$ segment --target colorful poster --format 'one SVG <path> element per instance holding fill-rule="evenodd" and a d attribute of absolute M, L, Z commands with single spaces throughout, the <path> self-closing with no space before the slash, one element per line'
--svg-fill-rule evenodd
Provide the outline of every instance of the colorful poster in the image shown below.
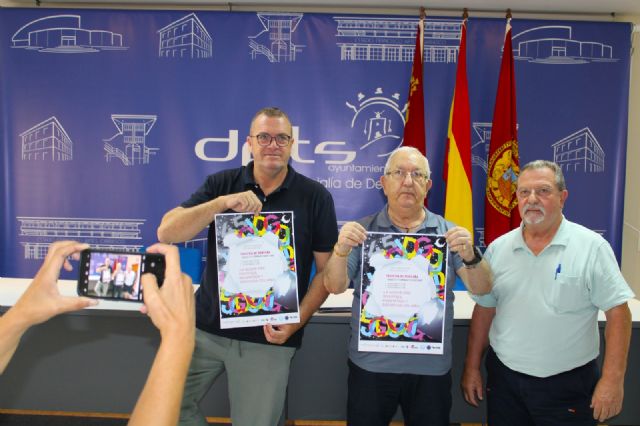
<path fill-rule="evenodd" d="M 443 354 L 443 333 L 445 325 L 446 297 L 446 280 L 448 249 L 444 235 L 432 235 L 382 233 L 369 232 L 363 246 L 360 315 L 359 351 L 428 354 Z"/>
<path fill-rule="evenodd" d="M 285 212 L 265 212 L 257 214 L 237 213 L 216 215 L 215 222 L 217 241 L 218 285 L 220 309 L 220 325 L 223 329 L 255 326 L 267 324 L 299 323 L 299 312 L 294 241 L 293 211 Z"/>

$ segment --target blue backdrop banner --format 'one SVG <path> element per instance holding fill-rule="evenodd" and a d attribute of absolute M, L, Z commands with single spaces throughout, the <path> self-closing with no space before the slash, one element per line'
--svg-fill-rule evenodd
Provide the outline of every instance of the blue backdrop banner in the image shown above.
<path fill-rule="evenodd" d="M 163 214 L 183 201 L 213 172 L 247 163 L 250 157 L 244 144 L 253 114 L 263 106 L 279 106 L 289 114 L 295 127 L 291 166 L 325 185 L 334 196 L 339 222 L 352 220 L 379 210 L 385 201 L 378 182 L 388 153 L 401 144 L 417 22 L 417 17 L 279 13 L 27 9 L 0 9 L 0 110 L 2 142 L 2 192 L 0 277 L 33 277 L 52 240 L 77 239 L 104 248 L 139 249 L 156 241 L 156 230 Z M 521 165 L 539 157 L 559 162 L 565 172 L 570 195 L 565 210 L 566 217 L 601 233 L 620 255 L 629 87 L 631 24 L 597 22 L 512 20 Z M 471 19 L 468 25 L 468 72 L 471 109 L 474 205 L 477 241 L 481 243 L 487 155 L 505 24 L 503 19 Z M 425 22 L 424 57 L 427 146 L 434 182 L 429 199 L 430 210 L 442 213 L 444 193 L 442 168 L 460 34 L 461 19 L 432 17 Z M 204 233 L 184 245 L 204 250 Z"/>

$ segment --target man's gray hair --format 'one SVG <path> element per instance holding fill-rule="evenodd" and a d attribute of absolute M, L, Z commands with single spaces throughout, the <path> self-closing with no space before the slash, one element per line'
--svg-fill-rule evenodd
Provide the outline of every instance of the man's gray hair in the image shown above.
<path fill-rule="evenodd" d="M 546 160 L 535 160 L 526 164 L 520 171 L 520 175 L 526 170 L 549 169 L 554 173 L 556 185 L 558 190 L 562 191 L 566 189 L 566 184 L 564 176 L 562 170 L 561 166 L 554 162 Z"/>
<path fill-rule="evenodd" d="M 424 162 L 424 168 L 428 179 L 430 179 L 430 175 L 431 173 L 428 159 L 416 148 L 407 146 L 402 146 L 392 151 L 388 158 L 384 168 L 384 174 L 389 172 L 390 165 L 394 156 L 399 153 L 403 153 L 412 154 L 419 156 Z"/>

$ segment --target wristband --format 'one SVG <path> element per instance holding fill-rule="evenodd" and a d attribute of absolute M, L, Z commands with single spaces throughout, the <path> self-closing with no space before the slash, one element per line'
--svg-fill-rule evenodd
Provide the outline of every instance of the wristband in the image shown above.
<path fill-rule="evenodd" d="M 346 253 L 342 253 L 337 250 L 337 245 L 338 244 L 334 245 L 333 252 L 336 256 L 343 258 L 348 257 L 351 252 L 352 249 L 350 248 Z"/>
<path fill-rule="evenodd" d="M 475 266 L 482 261 L 483 257 L 482 254 L 478 248 L 478 247 L 474 246 L 474 252 L 475 256 L 472 260 L 468 261 L 466 261 L 463 257 L 462 261 L 465 266 L 470 268 Z"/>

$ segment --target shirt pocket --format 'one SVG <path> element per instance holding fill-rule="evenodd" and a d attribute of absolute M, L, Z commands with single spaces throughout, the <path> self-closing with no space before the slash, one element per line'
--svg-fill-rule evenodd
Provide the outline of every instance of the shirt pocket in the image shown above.
<path fill-rule="evenodd" d="M 550 306 L 558 313 L 568 313 L 581 310 L 591 306 L 591 303 L 588 291 L 583 283 L 583 278 L 576 276 L 571 276 L 559 274 L 555 280 L 546 288 L 545 293 L 546 302 Z"/>

